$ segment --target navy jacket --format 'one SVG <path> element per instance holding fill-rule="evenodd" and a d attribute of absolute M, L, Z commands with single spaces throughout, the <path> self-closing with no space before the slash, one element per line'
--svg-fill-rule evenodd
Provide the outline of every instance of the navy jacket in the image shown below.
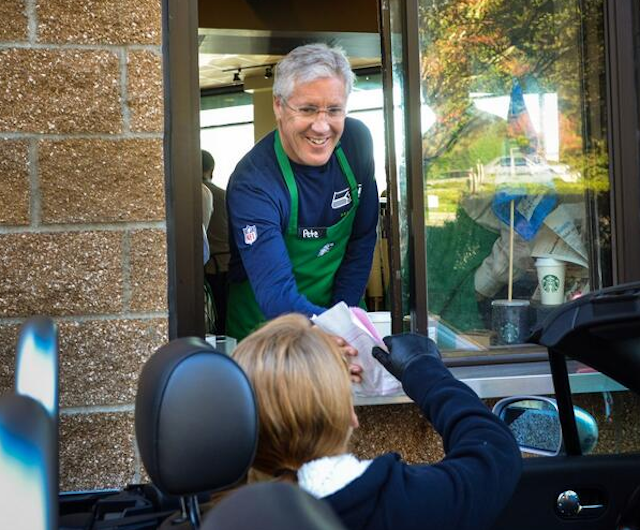
<path fill-rule="evenodd" d="M 274 132 L 259 141 L 249 153 L 239 162 L 230 179 L 226 196 L 229 219 L 229 236 L 231 256 L 228 276 L 229 282 L 238 282 L 249 278 L 257 301 L 266 318 L 270 319 L 284 313 L 297 312 L 308 315 L 319 314 L 325 309 L 312 304 L 297 290 L 283 236 L 287 228 L 290 209 L 290 198 L 274 152 Z M 373 146 L 370 132 L 362 122 L 347 117 L 340 143 L 359 185 L 360 202 L 344 259 L 334 279 L 332 305 L 342 300 L 350 306 L 357 305 L 364 292 L 369 275 L 376 238 L 376 229 L 378 217 L 378 198 L 374 175 Z M 297 181 L 299 197 L 299 226 L 322 227 L 334 225 L 353 204 L 340 199 L 349 187 L 334 153 L 325 165 L 316 167 L 291 163 Z M 242 228 L 255 226 L 257 238 L 252 244 L 245 243 Z"/>
<path fill-rule="evenodd" d="M 512 435 L 504 423 L 489 410 L 469 387 L 454 378 L 440 360 L 426 356 L 411 362 L 403 378 L 403 386 L 407 394 L 416 402 L 442 438 L 446 455 L 438 464 L 409 465 L 402 462 L 397 454 L 390 453 L 376 458 L 362 475 L 337 492 L 325 498 L 350 530 L 483 530 L 489 528 L 509 500 L 519 479 L 522 465 L 520 452 Z"/>

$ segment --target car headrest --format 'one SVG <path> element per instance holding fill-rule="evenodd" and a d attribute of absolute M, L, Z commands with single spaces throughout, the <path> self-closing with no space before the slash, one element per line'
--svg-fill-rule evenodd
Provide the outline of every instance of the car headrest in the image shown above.
<path fill-rule="evenodd" d="M 229 357 L 216 351 L 202 339 L 190 337 L 174 340 L 162 347 L 147 361 L 140 375 L 135 410 L 135 427 L 137 440 L 142 460 L 151 479 L 163 492 L 173 495 L 192 495 L 202 491 L 217 490 L 233 485 L 243 478 L 253 460 L 257 443 L 258 424 L 255 400 L 250 382 L 240 367 Z"/>

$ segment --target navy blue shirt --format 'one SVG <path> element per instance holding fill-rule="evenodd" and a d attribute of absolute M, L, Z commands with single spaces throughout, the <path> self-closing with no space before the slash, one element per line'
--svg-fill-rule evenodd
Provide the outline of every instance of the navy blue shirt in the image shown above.
<path fill-rule="evenodd" d="M 297 312 L 307 315 L 319 314 L 326 309 L 313 304 L 298 291 L 284 240 L 290 213 L 290 196 L 276 158 L 274 147 L 274 131 L 262 138 L 237 165 L 230 179 L 226 196 L 229 219 L 229 234 L 231 257 L 228 276 L 230 282 L 239 282 L 248 278 L 259 306 L 266 318 L 270 319 L 284 313 Z M 360 200 L 345 255 L 334 280 L 331 305 L 343 300 L 349 306 L 357 305 L 364 293 L 370 272 L 378 218 L 378 197 L 374 174 L 373 147 L 371 135 L 365 124 L 347 117 L 340 143 L 358 183 Z M 334 225 L 352 206 L 348 190 L 349 186 L 334 152 L 324 166 L 305 166 L 291 162 L 299 193 L 298 226 L 325 227 Z"/>
<path fill-rule="evenodd" d="M 446 456 L 441 462 L 434 464 L 409 465 L 401 461 L 397 454 L 389 453 L 375 459 L 363 474 L 341 489 L 325 498 L 349 530 L 488 530 L 511 498 L 521 474 L 522 460 L 518 446 L 507 426 L 487 408 L 468 386 L 454 378 L 440 360 L 433 357 L 425 356 L 411 362 L 405 371 L 402 382 L 405 392 L 413 399 L 442 438 Z"/>

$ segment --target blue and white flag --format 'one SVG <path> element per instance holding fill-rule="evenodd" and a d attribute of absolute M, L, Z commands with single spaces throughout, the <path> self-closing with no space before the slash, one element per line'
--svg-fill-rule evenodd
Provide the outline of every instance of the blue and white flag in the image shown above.
<path fill-rule="evenodd" d="M 510 203 L 514 200 L 514 230 L 524 239 L 529 241 L 536 235 L 548 214 L 554 209 L 557 203 L 557 196 L 551 184 L 551 179 L 541 182 L 547 189 L 540 193 L 528 194 L 525 185 L 536 172 L 536 164 L 540 167 L 547 166 L 538 162 L 538 155 L 540 140 L 534 128 L 525 104 L 522 90 L 518 81 L 514 79 L 507 121 L 507 137 L 508 157 L 504 157 L 507 164 L 505 171 L 510 172 L 510 176 L 496 191 L 492 207 L 497 218 L 508 226 L 510 225 Z"/>

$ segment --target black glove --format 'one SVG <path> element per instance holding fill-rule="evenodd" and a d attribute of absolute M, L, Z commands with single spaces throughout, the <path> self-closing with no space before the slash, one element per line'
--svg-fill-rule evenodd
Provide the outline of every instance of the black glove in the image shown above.
<path fill-rule="evenodd" d="M 395 377 L 401 382 L 404 373 L 408 365 L 414 360 L 423 356 L 429 356 L 437 358 L 442 358 L 435 342 L 426 336 L 415 333 L 405 333 L 385 337 L 383 340 L 390 353 L 385 352 L 382 348 L 375 346 L 372 351 L 372 355 Z"/>

